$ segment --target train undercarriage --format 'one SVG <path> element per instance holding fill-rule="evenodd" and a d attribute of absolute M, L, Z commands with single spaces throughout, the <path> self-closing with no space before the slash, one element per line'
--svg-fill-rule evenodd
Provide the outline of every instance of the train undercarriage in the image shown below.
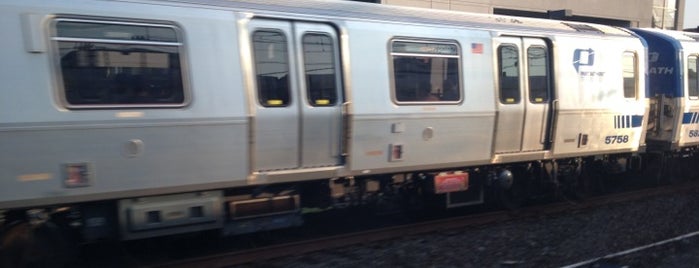
<path fill-rule="evenodd" d="M 378 215 L 385 215 L 495 204 L 502 208 L 515 209 L 531 202 L 567 199 L 574 200 L 609 191 L 619 183 L 656 185 L 675 182 L 681 178 L 696 178 L 699 174 L 692 166 L 697 162 L 696 149 L 687 149 L 672 153 L 648 153 L 641 156 L 625 155 L 562 159 L 449 170 L 427 171 L 357 177 L 336 178 L 296 183 L 235 189 L 84 203 L 57 207 L 4 211 L 0 220 L 2 224 L 0 264 L 11 267 L 17 263 L 31 263 L 49 266 L 73 255 L 77 244 L 107 239 L 128 240 L 209 230 L 220 230 L 222 235 L 236 235 L 284 228 L 302 225 L 305 214 L 348 208 L 361 208 Z"/>

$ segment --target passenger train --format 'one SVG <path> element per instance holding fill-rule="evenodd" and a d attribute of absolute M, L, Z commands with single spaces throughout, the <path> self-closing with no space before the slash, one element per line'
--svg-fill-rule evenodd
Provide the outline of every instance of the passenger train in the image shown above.
<path fill-rule="evenodd" d="M 698 34 L 645 29 L 628 29 L 587 23 L 431 10 L 341 1 L 219 0 L 40 1 L 27 0 L 0 2 L 0 27 L 4 35 L 0 79 L 5 97 L 0 98 L 0 200 L 3 245 L 10 245 L 24 231 L 38 243 L 49 243 L 35 231 L 44 228 L 77 234 L 83 242 L 114 238 L 128 240 L 208 230 L 233 235 L 300 225 L 307 211 L 361 205 L 377 207 L 379 211 L 434 206 L 452 208 L 481 204 L 492 199 L 513 207 L 537 191 L 580 193 L 594 178 L 585 175 L 588 170 L 614 173 L 637 169 L 659 161 L 664 168 L 679 159 L 692 159 L 699 140 Z"/>

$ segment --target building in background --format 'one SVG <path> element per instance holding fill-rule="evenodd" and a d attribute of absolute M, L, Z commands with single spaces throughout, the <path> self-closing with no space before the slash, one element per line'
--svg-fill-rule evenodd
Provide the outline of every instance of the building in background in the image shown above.
<path fill-rule="evenodd" d="M 627 27 L 650 27 L 668 29 L 683 29 L 684 0 L 358 0 L 362 2 L 369 2 L 392 5 L 451 10 L 482 13 L 558 19 L 574 21 L 590 22 Z"/>
<path fill-rule="evenodd" d="M 652 27 L 655 28 L 669 29 L 682 30 L 683 28 L 682 21 L 683 23 L 684 7 L 683 9 L 685 0 L 653 0 L 653 16 Z"/>

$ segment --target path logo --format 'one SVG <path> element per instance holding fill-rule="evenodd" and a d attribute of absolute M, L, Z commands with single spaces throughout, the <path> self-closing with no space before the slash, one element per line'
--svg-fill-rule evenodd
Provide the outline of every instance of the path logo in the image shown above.
<path fill-rule="evenodd" d="M 595 55 L 594 50 L 593 51 L 590 47 L 589 49 L 577 49 L 574 51 L 574 55 L 573 64 L 577 72 L 580 72 L 579 68 L 581 67 L 579 66 L 590 66 L 594 65 L 594 57 L 595 59 L 594 53 Z"/>

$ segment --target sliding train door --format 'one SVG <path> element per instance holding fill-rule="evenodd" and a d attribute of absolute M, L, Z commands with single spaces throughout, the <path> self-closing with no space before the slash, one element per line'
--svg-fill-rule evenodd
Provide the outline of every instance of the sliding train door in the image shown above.
<path fill-rule="evenodd" d="M 495 154 L 539 151 L 547 149 L 548 144 L 551 104 L 551 73 L 549 57 L 549 46 L 545 40 L 537 38 L 505 37 L 497 37 L 493 45 L 496 49 L 498 93 L 498 115 L 495 142 Z"/>
<path fill-rule="evenodd" d="M 252 141 L 253 171 L 264 171 L 334 166 L 341 164 L 341 113 L 342 97 L 338 42 L 337 34 L 333 27 L 325 24 L 274 20 L 252 20 L 248 25 L 255 86 L 251 133 Z"/>

